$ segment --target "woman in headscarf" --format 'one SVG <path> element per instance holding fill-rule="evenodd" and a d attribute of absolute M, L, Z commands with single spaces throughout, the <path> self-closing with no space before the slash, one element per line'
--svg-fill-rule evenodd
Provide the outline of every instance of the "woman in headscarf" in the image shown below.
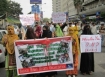
<path fill-rule="evenodd" d="M 64 35 L 61 29 L 59 24 L 58 23 L 55 27 L 55 36 L 58 37 L 62 37 Z"/>
<path fill-rule="evenodd" d="M 28 26 L 27 29 L 26 36 L 26 40 L 33 39 L 37 38 L 36 37 L 33 29 L 31 28 L 33 27 Z M 35 74 L 28 74 L 30 75 L 26 75 L 26 77 L 33 77 L 38 75 Z"/>
<path fill-rule="evenodd" d="M 48 26 L 43 26 L 43 29 L 42 38 L 52 38 L 53 36 L 53 34 L 50 30 Z M 41 72 L 40 77 L 56 77 L 54 76 L 58 73 L 56 72 L 44 72 L 46 73 L 42 73 Z"/>
<path fill-rule="evenodd" d="M 79 31 L 78 23 L 75 23 L 74 30 L 75 33 L 78 37 Z"/>
<path fill-rule="evenodd" d="M 52 32 L 50 31 L 48 26 L 43 26 L 43 29 L 42 38 L 51 38 L 52 36 Z"/>
<path fill-rule="evenodd" d="M 68 37 L 69 36 L 71 36 L 72 40 L 72 46 L 73 60 L 74 66 L 74 70 L 70 70 L 66 71 L 66 75 L 69 77 L 75 77 L 78 73 L 78 68 L 77 70 L 78 66 L 78 62 L 79 48 L 79 43 L 77 35 L 74 33 L 74 29 L 75 31 L 74 27 L 69 27 L 68 31 L 69 31 Z"/>
<path fill-rule="evenodd" d="M 38 23 L 36 23 L 34 32 L 36 37 L 39 38 L 41 37 L 41 32 L 42 34 L 41 29 L 41 25 L 40 27 Z"/>
<path fill-rule="evenodd" d="M 88 74 L 92 74 L 90 73 L 94 72 L 94 56 L 93 52 L 89 52 L 91 53 L 81 53 L 81 58 L 80 62 L 81 60 L 80 65 L 80 70 L 83 75 Z M 83 35 L 92 35 L 92 33 L 89 25 L 88 25 L 84 26 L 84 28 L 82 34 Z"/>
<path fill-rule="evenodd" d="M 12 26 L 8 26 L 7 28 L 8 34 L 4 35 L 2 41 L 3 45 L 5 46 L 7 51 L 6 64 L 6 69 L 8 73 L 8 75 L 7 73 L 8 77 L 15 77 L 16 75 L 16 66 L 15 55 L 14 42 L 19 39 L 18 36 L 19 35 L 16 35 L 14 31 L 14 27 Z M 15 72 L 15 73 L 14 74 L 14 72 Z"/>
<path fill-rule="evenodd" d="M 26 34 L 26 39 L 35 39 L 36 37 L 34 33 L 34 30 L 30 27 L 28 27 Z"/>

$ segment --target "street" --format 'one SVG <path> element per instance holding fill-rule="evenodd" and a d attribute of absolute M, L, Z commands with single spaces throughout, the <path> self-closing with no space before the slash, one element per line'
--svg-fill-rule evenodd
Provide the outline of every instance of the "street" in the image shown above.
<path fill-rule="evenodd" d="M 81 75 L 80 72 L 79 72 L 77 77 L 85 77 L 83 76 L 88 77 L 105 77 L 105 46 L 104 48 L 103 46 L 102 51 L 101 53 L 96 53 L 94 54 L 95 62 L 95 72 L 91 75 Z M 3 68 L 1 69 L 0 67 L 0 77 L 5 77 L 6 74 L 4 69 Z M 58 72 L 58 75 L 55 77 L 66 77 L 65 72 L 63 70 L 62 72 Z M 78 69 L 79 69 L 79 68 L 78 67 Z"/>

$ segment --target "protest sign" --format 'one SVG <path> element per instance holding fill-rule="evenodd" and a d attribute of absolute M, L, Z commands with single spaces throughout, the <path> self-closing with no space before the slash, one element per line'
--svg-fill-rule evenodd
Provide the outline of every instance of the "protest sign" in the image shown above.
<path fill-rule="evenodd" d="M 80 45 L 81 53 L 85 53 L 94 52 L 101 52 L 101 39 L 100 35 L 81 35 L 80 38 Z"/>
<path fill-rule="evenodd" d="M 40 73 L 45 72 L 56 71 L 73 70 L 73 65 L 72 48 L 72 44 L 71 37 L 65 37 L 61 38 L 57 38 L 43 39 L 30 40 L 22 41 L 24 40 L 16 41 L 15 44 L 15 53 L 16 57 L 17 69 L 18 75 L 30 74 L 35 73 Z"/>
<path fill-rule="evenodd" d="M 52 13 L 52 19 L 53 23 L 62 23 L 66 22 L 66 14 L 63 12 L 56 12 Z"/>
<path fill-rule="evenodd" d="M 26 15 L 19 15 L 20 21 L 23 26 L 31 25 L 34 24 L 35 19 L 34 14 L 30 14 Z"/>

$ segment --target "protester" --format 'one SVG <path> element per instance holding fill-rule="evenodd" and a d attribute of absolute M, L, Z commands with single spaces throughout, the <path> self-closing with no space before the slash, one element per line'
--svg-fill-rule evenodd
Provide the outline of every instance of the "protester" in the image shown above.
<path fill-rule="evenodd" d="M 34 29 L 33 31 L 32 27 L 28 27 L 27 29 L 26 36 L 26 40 L 31 39 L 35 39 L 36 37 L 34 33 Z M 33 77 L 37 75 L 34 74 L 28 74 L 30 75 L 26 75 L 26 77 L 32 77 L 33 75 Z"/>
<path fill-rule="evenodd" d="M 101 42 L 102 46 L 105 46 L 105 26 L 103 22 L 102 21 L 101 26 L 99 29 L 99 34 L 101 35 L 102 41 Z"/>
<path fill-rule="evenodd" d="M 38 23 L 36 23 L 34 31 L 35 32 L 35 36 L 38 38 L 42 37 L 41 36 L 41 32 L 42 34 L 41 29 L 41 25 L 40 27 Z"/>
<path fill-rule="evenodd" d="M 73 24 L 71 23 L 70 23 L 64 27 L 63 32 L 66 37 L 68 33 L 68 28 Z"/>
<path fill-rule="evenodd" d="M 96 27 L 95 23 L 92 23 L 91 27 L 91 31 L 93 35 L 96 35 L 97 33 L 97 25 Z"/>
<path fill-rule="evenodd" d="M 48 26 L 43 26 L 43 29 L 42 38 L 52 38 L 52 33 L 49 28 Z M 56 77 L 54 76 L 58 73 L 56 72 L 44 72 L 46 73 L 42 73 L 41 72 L 40 77 Z"/>
<path fill-rule="evenodd" d="M 58 37 L 62 37 L 63 35 L 63 33 L 61 29 L 59 24 L 56 24 L 55 29 L 55 36 Z"/>
<path fill-rule="evenodd" d="M 25 31 L 24 27 L 21 26 L 23 25 L 19 25 L 19 35 L 18 35 L 20 39 L 24 40 L 26 31 Z"/>
<path fill-rule="evenodd" d="M 75 33 L 78 37 L 79 32 L 78 23 L 75 23 L 74 30 Z"/>
<path fill-rule="evenodd" d="M 3 45 L 5 46 L 7 51 L 6 64 L 6 68 L 8 77 L 13 77 L 17 76 L 16 67 L 15 53 L 14 48 L 14 42 L 20 38 L 17 37 L 19 36 L 15 34 L 14 27 L 12 26 L 8 26 L 7 28 L 8 34 L 4 35 L 2 41 Z"/>
<path fill-rule="evenodd" d="M 69 32 L 68 36 L 71 36 L 73 41 L 72 42 L 72 48 L 73 56 L 74 70 L 70 70 L 66 71 L 66 75 L 69 77 L 75 77 L 78 73 L 78 62 L 79 48 L 79 43 L 78 38 L 74 31 L 76 29 L 73 27 L 69 27 Z"/>
<path fill-rule="evenodd" d="M 81 60 L 80 65 L 80 70 L 83 75 L 87 74 L 91 75 L 89 74 L 93 74 L 91 73 L 94 72 L 94 56 L 93 52 L 88 52 L 90 53 L 81 53 L 81 58 L 80 62 Z M 92 33 L 89 25 L 86 25 L 83 30 L 82 35 L 92 35 Z"/>
<path fill-rule="evenodd" d="M 30 26 L 27 30 L 26 35 L 26 39 L 35 39 L 36 37 L 34 33 L 34 31 Z"/>

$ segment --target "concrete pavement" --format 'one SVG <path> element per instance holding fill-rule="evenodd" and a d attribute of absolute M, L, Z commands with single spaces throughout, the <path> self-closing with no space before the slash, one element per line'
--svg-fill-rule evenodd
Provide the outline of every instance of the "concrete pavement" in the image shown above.
<path fill-rule="evenodd" d="M 81 75 L 79 71 L 79 73 L 77 77 L 105 77 L 105 46 L 104 48 L 103 46 L 102 51 L 101 53 L 94 53 L 95 65 L 95 72 L 91 75 Z M 66 77 L 65 72 L 58 72 L 58 76 L 56 77 Z"/>

